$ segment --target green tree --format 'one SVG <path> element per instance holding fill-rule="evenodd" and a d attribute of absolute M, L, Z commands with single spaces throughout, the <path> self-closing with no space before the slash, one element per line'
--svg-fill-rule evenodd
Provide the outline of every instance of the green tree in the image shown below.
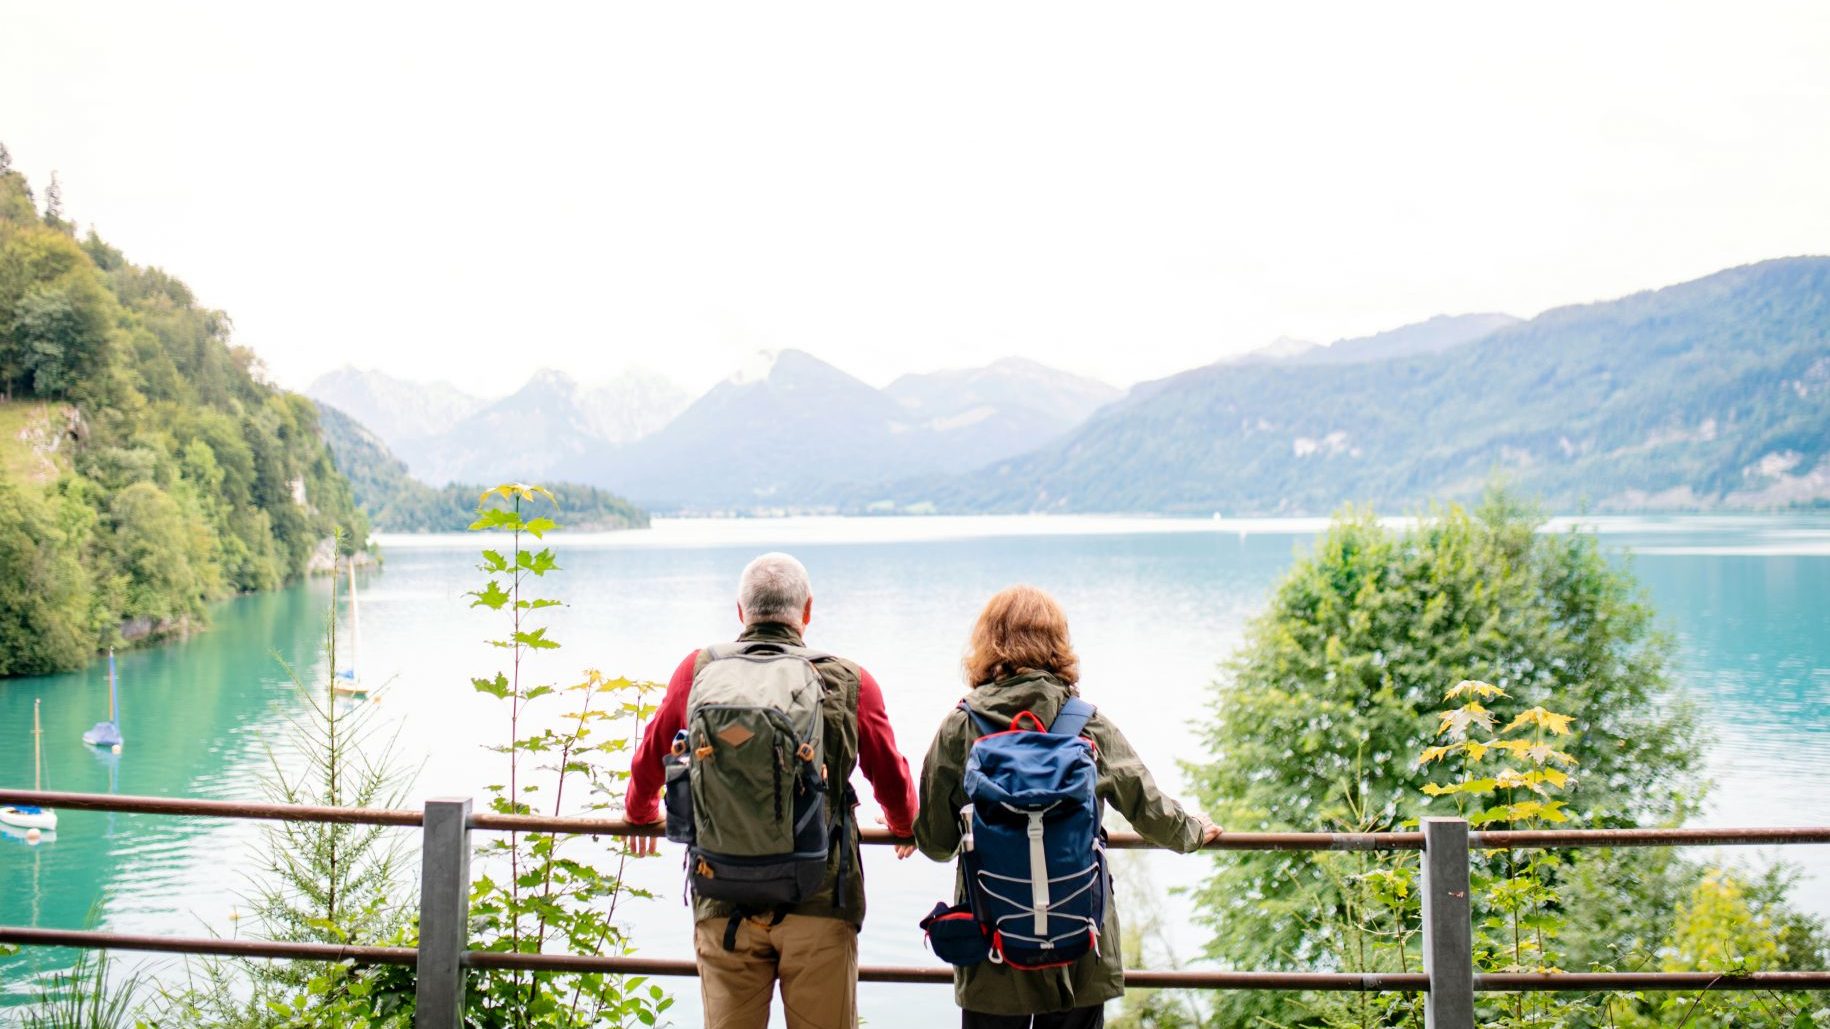
<path fill-rule="evenodd" d="M 1566 747 L 1582 764 L 1581 785 L 1569 803 L 1589 826 L 1679 822 L 1698 796 L 1698 726 L 1668 680 L 1669 648 L 1629 573 L 1604 556 L 1592 534 L 1541 532 L 1538 514 L 1495 491 L 1475 510 L 1444 507 L 1405 531 L 1382 526 L 1369 512 L 1345 512 L 1283 580 L 1215 689 L 1206 740 L 1214 761 L 1189 768 L 1196 792 L 1212 813 L 1234 830 L 1309 830 L 1333 827 L 1394 828 L 1421 812 L 1426 771 L 1414 761 L 1419 742 L 1430 739 L 1442 684 L 1474 679 L 1497 684 L 1520 704 L 1582 713 L 1582 732 Z M 1319 863 L 1284 853 L 1224 856 L 1198 892 L 1202 917 L 1214 932 L 1209 954 L 1239 968 L 1301 968 L 1318 960 L 1317 934 L 1344 905 L 1339 891 Z M 1223 994 L 1215 1024 L 1239 1025 L 1278 1002 L 1269 994 Z M 1617 939 L 1585 940 L 1570 965 L 1614 957 Z M 1571 904 L 1611 903 L 1615 898 L 1589 896 Z"/>
<path fill-rule="evenodd" d="M 34 284 L 19 300 L 12 311 L 11 338 L 31 393 L 43 397 L 69 397 L 78 386 L 97 375 L 108 357 L 111 305 L 102 287 L 89 275 L 76 275 L 56 284 Z"/>
<path fill-rule="evenodd" d="M 200 544 L 192 523 L 188 522 L 178 504 L 153 482 L 136 482 L 117 493 L 110 504 L 111 540 L 116 566 L 129 577 L 123 617 L 151 619 L 156 631 L 175 622 L 203 616 L 206 595 L 198 566 Z"/>
<path fill-rule="evenodd" d="M 63 205 L 61 184 L 57 173 L 54 169 L 45 193 L 45 207 L 44 218 L 46 223 L 54 227 L 60 227 L 63 223 Z"/>
<path fill-rule="evenodd" d="M 54 506 L 31 490 L 0 482 L 0 581 L 7 584 L 0 592 L 0 676 L 40 674 L 80 667 L 95 651 L 88 613 L 89 579 L 64 529 L 58 522 Z"/>

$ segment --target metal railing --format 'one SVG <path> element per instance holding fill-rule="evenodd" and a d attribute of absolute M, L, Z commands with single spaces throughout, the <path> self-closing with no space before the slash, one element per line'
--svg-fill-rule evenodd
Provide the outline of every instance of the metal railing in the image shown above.
<path fill-rule="evenodd" d="M 1478 973 L 1473 962 L 1469 855 L 1471 850 L 1714 845 L 1830 844 L 1830 827 L 1777 828 L 1472 831 L 1462 819 L 1430 818 L 1414 833 L 1228 833 L 1204 849 L 1235 851 L 1421 851 L 1422 973 L 1392 973 L 1126 970 L 1127 986 L 1166 988 L 1424 993 L 1428 1029 L 1473 1029 L 1475 993 L 1534 991 L 1830 990 L 1830 971 L 1625 973 Z M 182 816 L 417 827 L 422 831 L 419 948 L 160 936 L 0 925 L 0 942 L 24 945 L 416 966 L 416 1027 L 446 1029 L 461 1025 L 466 967 L 695 977 L 692 960 L 564 954 L 515 954 L 467 950 L 471 831 L 533 832 L 625 837 L 662 835 L 659 825 L 633 825 L 622 820 L 473 813 L 470 798 L 435 798 L 418 810 L 346 808 L 0 789 L 0 801 L 54 808 Z M 951 983 L 948 966 L 867 966 L 860 969 L 861 982 Z M 1135 833 L 1113 833 L 1109 844 L 1118 850 L 1147 847 Z M 885 830 L 865 829 L 861 842 L 878 845 L 898 842 Z"/>

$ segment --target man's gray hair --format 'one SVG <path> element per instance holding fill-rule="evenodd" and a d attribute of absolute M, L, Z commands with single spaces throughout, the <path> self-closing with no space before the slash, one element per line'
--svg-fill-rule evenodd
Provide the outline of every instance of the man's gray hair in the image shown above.
<path fill-rule="evenodd" d="M 810 579 L 804 566 L 792 556 L 782 552 L 772 552 L 757 557 L 746 566 L 740 578 L 738 594 L 738 602 L 742 609 L 745 623 L 778 622 L 800 626 L 805 606 L 811 595 Z"/>

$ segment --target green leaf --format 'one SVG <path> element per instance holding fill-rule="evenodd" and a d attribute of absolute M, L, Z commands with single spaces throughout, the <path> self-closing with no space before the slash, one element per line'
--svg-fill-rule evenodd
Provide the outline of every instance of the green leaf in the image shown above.
<path fill-rule="evenodd" d="M 473 687 L 478 692 L 487 693 L 499 699 L 504 699 L 510 694 L 510 685 L 505 675 L 499 672 L 492 678 L 472 678 Z"/>
<path fill-rule="evenodd" d="M 468 526 L 470 531 L 486 531 L 490 530 L 511 531 L 524 528 L 524 523 L 514 511 L 505 509 L 488 509 L 480 512 L 478 518 Z"/>
<path fill-rule="evenodd" d="M 483 590 L 470 592 L 465 595 L 473 598 L 472 607 L 482 606 L 494 610 L 500 610 L 511 598 L 509 593 L 503 590 L 499 583 L 495 580 L 490 580 Z"/>
<path fill-rule="evenodd" d="M 556 649 L 561 645 L 556 641 L 546 639 L 546 627 L 542 627 L 532 630 L 513 633 L 511 639 L 518 644 L 533 649 L 541 650 L 548 649 Z"/>

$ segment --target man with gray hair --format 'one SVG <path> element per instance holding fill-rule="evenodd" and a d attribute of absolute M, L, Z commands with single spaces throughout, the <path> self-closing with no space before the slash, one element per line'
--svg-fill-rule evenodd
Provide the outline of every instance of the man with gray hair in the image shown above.
<path fill-rule="evenodd" d="M 804 657 L 820 682 L 817 717 L 821 744 L 818 774 L 832 832 L 822 880 L 807 896 L 764 912 L 705 895 L 716 873 L 702 861 L 688 871 L 694 887 L 695 944 L 706 1027 L 710 1029 L 766 1029 L 775 982 L 779 983 L 789 1029 L 853 1029 L 857 1024 L 857 936 L 866 909 L 853 810 L 858 800 L 849 782 L 854 769 L 863 771 L 883 812 L 883 822 L 898 838 L 910 838 L 918 802 L 907 763 L 896 746 L 879 685 L 865 669 L 848 660 L 804 649 L 804 636 L 813 614 L 813 594 L 805 566 L 787 553 L 768 553 L 751 560 L 740 576 L 735 607 L 742 628 L 737 642 L 694 651 L 676 668 L 661 705 L 636 750 L 626 800 L 626 818 L 638 825 L 664 821 L 660 801 L 669 759 L 717 760 L 720 746 L 729 747 L 725 762 L 741 760 L 740 749 L 754 734 L 737 724 L 703 741 L 688 735 L 689 703 L 696 681 L 734 673 L 705 673 L 708 666 L 729 666 L 726 656 Z M 900 859 L 913 853 L 913 841 L 894 847 Z"/>

